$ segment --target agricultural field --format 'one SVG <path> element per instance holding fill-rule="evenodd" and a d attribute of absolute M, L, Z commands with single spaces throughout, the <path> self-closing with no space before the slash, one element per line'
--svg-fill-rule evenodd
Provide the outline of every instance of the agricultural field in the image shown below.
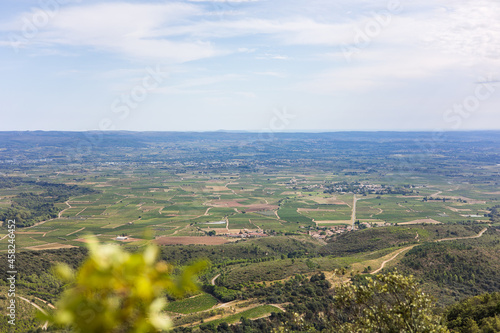
<path fill-rule="evenodd" d="M 395 267 L 418 276 L 425 289 L 450 303 L 472 295 L 477 291 L 490 291 L 499 284 L 497 266 L 489 263 L 497 258 L 500 233 L 500 194 L 499 190 L 500 160 L 495 139 L 484 147 L 488 159 L 466 147 L 473 139 L 452 138 L 440 151 L 440 155 L 426 154 L 424 159 L 416 158 L 412 167 L 400 170 L 400 151 L 419 151 L 411 139 L 394 134 L 389 141 L 362 134 L 351 139 L 327 139 L 320 135 L 286 136 L 265 146 L 256 141 L 252 150 L 243 154 L 238 147 L 241 140 L 230 135 L 215 139 L 201 134 L 199 138 L 173 141 L 154 139 L 143 147 L 96 148 L 92 158 L 73 163 L 53 157 L 52 163 L 33 163 L 26 159 L 26 164 L 0 164 L 0 214 L 3 220 L 16 219 L 15 243 L 20 265 L 20 295 L 43 305 L 37 298 L 53 303 L 64 287 L 49 273 L 55 262 L 65 262 L 76 268 L 84 259 L 88 236 L 135 251 L 152 241 L 160 247 L 162 259 L 179 267 L 200 260 L 209 260 L 210 268 L 199 276 L 201 293 L 172 301 L 165 308 L 179 329 L 201 329 L 206 325 L 214 327 L 222 323 L 238 323 L 241 319 L 274 318 L 272 312 L 285 314 L 294 307 L 278 297 L 266 298 L 260 291 L 293 281 L 305 281 L 318 274 L 324 274 L 325 280 L 334 285 L 365 275 L 386 271 Z M 474 278 L 465 264 L 454 270 L 452 276 L 445 275 L 421 257 L 422 253 L 430 254 L 435 262 L 447 264 L 461 258 L 481 261 L 482 278 Z M 18 156 L 63 156 L 64 148 L 57 147 L 33 149 L 28 146 L 16 149 Z M 3 225 L 0 229 L 0 252 L 8 252 L 8 231 Z M 27 304 L 21 309 L 31 316 L 33 311 Z M 4 155 L 12 159 L 13 152 L 5 149 Z M 381 150 L 373 150 L 373 140 Z M 422 271 L 430 266 L 431 272 Z M 481 246 L 483 240 L 490 245 Z"/>
<path fill-rule="evenodd" d="M 328 180 L 318 173 L 289 177 L 279 173 L 254 174 L 228 173 L 224 175 L 198 175 L 194 173 L 170 174 L 157 169 L 146 176 L 144 170 L 132 170 L 128 172 L 112 169 L 78 183 L 79 187 L 91 189 L 95 193 L 71 197 L 59 204 L 60 210 L 57 216 L 18 230 L 17 243 L 19 248 L 41 249 L 84 245 L 84 235 L 92 234 L 102 241 L 130 244 L 144 240 L 146 230 L 162 244 L 176 244 L 164 239 L 170 237 L 186 237 L 186 244 L 221 244 L 235 239 L 228 236 L 252 233 L 262 233 L 269 237 L 279 234 L 306 234 L 318 229 L 357 228 L 358 223 L 369 226 L 421 223 L 459 223 L 469 221 L 488 221 L 488 208 L 500 202 L 492 190 L 468 192 L 468 197 L 459 194 L 461 185 L 447 186 L 431 185 L 415 185 L 412 195 L 388 194 L 364 194 L 340 193 L 330 194 L 321 192 Z M 17 187 L 0 189 L 0 206 L 8 206 L 18 193 L 31 190 L 23 184 Z M 73 184 L 62 173 L 52 180 L 65 184 Z M 372 186 L 377 184 L 375 179 L 364 183 Z M 295 184 L 299 179 L 302 189 L 297 189 Z M 6 250 L 6 243 L 1 243 L 0 250 Z M 117 240 L 117 236 L 128 237 L 124 240 Z M 222 239 L 211 241 L 209 236 Z M 471 189 L 470 183 L 463 188 Z"/>
<path fill-rule="evenodd" d="M 180 300 L 169 303 L 166 309 L 166 311 L 183 314 L 189 314 L 193 313 L 207 310 L 213 307 L 218 303 L 217 299 L 210 295 L 205 293 L 200 294 L 196 295 Z"/>

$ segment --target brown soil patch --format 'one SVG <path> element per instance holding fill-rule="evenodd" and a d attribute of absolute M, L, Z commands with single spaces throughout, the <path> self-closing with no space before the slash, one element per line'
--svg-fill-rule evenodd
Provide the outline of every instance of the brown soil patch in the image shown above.
<path fill-rule="evenodd" d="M 187 245 L 191 244 L 212 245 L 219 245 L 224 244 L 230 241 L 221 237 L 199 236 L 188 236 L 168 237 L 162 236 L 155 239 L 155 243 L 161 245 Z"/>

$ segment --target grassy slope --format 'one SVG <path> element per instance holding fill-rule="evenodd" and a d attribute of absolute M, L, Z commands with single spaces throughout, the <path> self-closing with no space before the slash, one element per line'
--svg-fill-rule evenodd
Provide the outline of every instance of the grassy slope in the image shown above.
<path fill-rule="evenodd" d="M 208 294 L 203 293 L 198 295 L 169 303 L 166 309 L 167 311 L 184 314 L 188 314 L 201 311 L 208 310 L 214 306 L 219 302 L 214 297 Z"/>

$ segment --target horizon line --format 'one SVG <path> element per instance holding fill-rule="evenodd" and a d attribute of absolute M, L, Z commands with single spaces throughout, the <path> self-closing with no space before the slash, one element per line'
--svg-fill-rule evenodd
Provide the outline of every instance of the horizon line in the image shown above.
<path fill-rule="evenodd" d="M 410 130 L 384 129 L 362 130 L 355 129 L 341 130 L 332 129 L 330 130 L 326 129 L 310 130 L 299 129 L 275 131 L 269 130 L 226 130 L 222 129 L 216 130 L 101 130 L 97 129 L 89 130 L 14 130 L 0 130 L 0 133 L 5 133 L 14 132 L 23 133 L 44 132 L 48 133 L 53 132 L 82 133 L 94 132 L 111 133 L 129 132 L 132 133 L 219 133 L 260 134 L 264 133 L 269 134 L 285 134 L 314 133 L 318 134 L 323 133 L 345 133 L 349 132 L 370 133 L 388 132 L 399 133 L 413 132 L 414 133 L 422 132 L 429 133 L 435 133 L 444 132 L 448 133 L 471 132 L 491 132 L 500 131 L 500 127 L 499 129 L 460 129 L 456 130 L 452 129 L 414 129 Z"/>

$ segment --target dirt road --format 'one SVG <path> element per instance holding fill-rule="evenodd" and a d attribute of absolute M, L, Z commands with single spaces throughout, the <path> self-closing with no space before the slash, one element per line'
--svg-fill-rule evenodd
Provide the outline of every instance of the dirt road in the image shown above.
<path fill-rule="evenodd" d="M 486 232 L 488 228 L 484 228 L 484 229 L 480 231 L 477 235 L 472 236 L 462 237 L 448 238 L 436 240 L 436 242 L 438 242 L 452 240 L 470 239 L 477 238 L 481 237 L 484 233 L 485 232 Z"/>
<path fill-rule="evenodd" d="M 395 259 L 398 255 L 406 250 L 413 248 L 413 247 L 417 245 L 414 245 L 410 246 L 397 250 L 394 255 L 390 259 L 383 261 L 380 267 L 376 270 L 372 272 L 369 273 L 371 274 L 376 274 L 379 272 L 384 268 L 386 264 Z"/>
<path fill-rule="evenodd" d="M 381 267 L 376 270 L 372 272 L 369 273 L 371 274 L 376 274 L 382 270 L 385 266 L 388 263 L 393 260 L 402 252 L 415 246 L 417 245 L 413 245 L 396 251 L 393 257 L 383 262 L 382 261 Z M 472 236 L 463 237 L 449 238 L 436 240 L 435 242 L 447 241 L 452 240 L 470 239 L 477 238 L 481 237 L 486 231 L 489 228 L 484 228 L 481 232 L 476 235 Z"/>
<path fill-rule="evenodd" d="M 215 283 L 216 279 L 222 274 L 219 274 L 215 276 L 211 281 L 211 285 L 215 285 Z"/>
<path fill-rule="evenodd" d="M 354 225 L 356 218 L 356 205 L 357 199 L 355 193 L 353 196 L 353 202 L 351 218 L 351 224 Z"/>

